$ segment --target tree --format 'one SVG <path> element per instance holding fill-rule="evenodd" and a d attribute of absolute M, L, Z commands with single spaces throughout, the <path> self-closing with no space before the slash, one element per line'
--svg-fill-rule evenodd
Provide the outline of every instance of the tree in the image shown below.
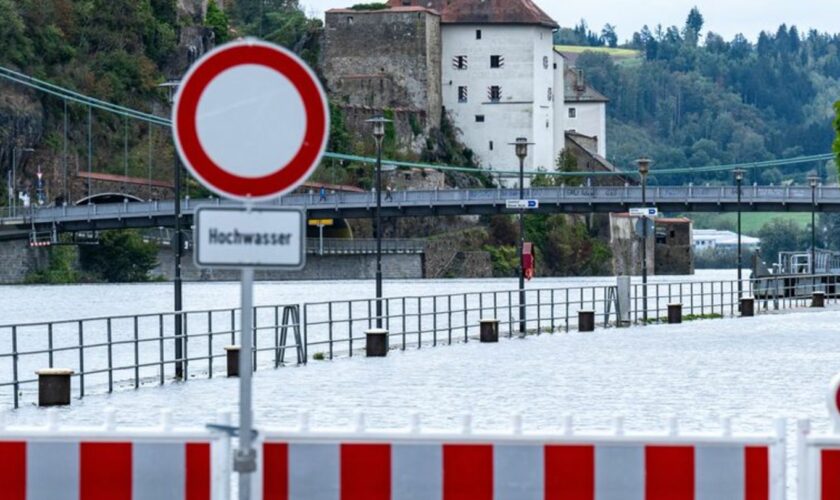
<path fill-rule="evenodd" d="M 606 24 L 602 31 L 601 37 L 604 41 L 609 47 L 613 48 L 617 47 L 618 43 L 618 39 L 615 26 L 610 24 Z"/>
<path fill-rule="evenodd" d="M 150 272 L 157 264 L 157 249 L 154 244 L 145 242 L 137 231 L 130 230 L 106 231 L 100 237 L 99 245 L 81 247 L 80 260 L 83 268 L 89 271 L 105 281 L 115 283 L 148 281 Z"/>
<path fill-rule="evenodd" d="M 704 24 L 704 18 L 696 6 L 691 9 L 691 10 L 687 18 L 686 25 L 686 34 L 692 33 L 696 41 L 699 35 L 702 31 Z"/>
<path fill-rule="evenodd" d="M 789 219 L 776 218 L 763 226 L 757 235 L 761 240 L 761 253 L 765 260 L 774 261 L 778 258 L 778 253 L 783 252 L 802 251 L 809 246 L 810 242 L 806 242 L 807 238 L 806 231 L 801 228 L 797 223 Z"/>
<path fill-rule="evenodd" d="M 834 125 L 837 135 L 833 144 L 833 149 L 837 156 L 835 162 L 840 170 L 840 101 L 837 101 L 834 106 L 836 113 L 836 117 L 834 123 Z"/>
<path fill-rule="evenodd" d="M 215 0 L 210 0 L 208 4 L 206 17 L 205 18 L 205 25 L 213 31 L 216 45 L 221 45 L 229 40 L 229 21 L 227 15 L 218 6 Z"/>

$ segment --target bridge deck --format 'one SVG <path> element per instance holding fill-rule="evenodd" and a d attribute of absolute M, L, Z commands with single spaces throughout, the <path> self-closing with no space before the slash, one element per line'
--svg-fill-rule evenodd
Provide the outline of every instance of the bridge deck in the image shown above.
<path fill-rule="evenodd" d="M 10 217 L 8 213 L 0 212 L 0 237 L 10 238 L 34 227 L 40 231 L 55 226 L 58 231 L 78 231 L 127 227 L 153 227 L 173 225 L 174 201 L 153 201 L 142 203 L 128 203 L 40 208 L 31 208 L 21 216 Z M 389 198 L 383 194 L 383 216 L 398 217 L 516 213 L 506 208 L 506 200 L 518 199 L 520 193 L 514 189 L 400 191 Z M 627 211 L 630 207 L 641 206 L 642 192 L 640 187 L 569 187 L 528 189 L 525 198 L 540 200 L 540 208 L 528 213 L 603 213 Z M 666 212 L 731 212 L 738 210 L 737 187 L 666 187 L 648 187 L 648 204 Z M 295 194 L 286 196 L 266 206 L 302 206 L 311 218 L 370 218 L 375 208 L 375 192 L 329 194 L 323 201 L 318 194 Z M 746 212 L 807 212 L 812 210 L 812 193 L 809 187 L 744 187 L 742 193 L 741 209 Z M 819 187 L 816 191 L 816 210 L 820 212 L 840 212 L 840 187 Z M 236 205 L 232 201 L 217 199 L 187 200 L 182 203 L 183 214 L 189 221 L 197 207 L 205 205 Z"/>

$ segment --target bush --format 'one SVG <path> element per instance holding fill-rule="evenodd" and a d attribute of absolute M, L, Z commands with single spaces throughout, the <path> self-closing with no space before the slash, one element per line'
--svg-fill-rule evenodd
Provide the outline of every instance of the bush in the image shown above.
<path fill-rule="evenodd" d="M 145 242 L 137 231 L 131 230 L 104 231 L 100 237 L 100 245 L 81 247 L 80 258 L 82 268 L 90 272 L 101 280 L 113 283 L 136 282 L 142 282 L 149 281 L 149 273 L 157 264 L 157 248 L 154 244 Z"/>
<path fill-rule="evenodd" d="M 54 246 L 49 249 L 50 254 L 49 261 L 49 265 L 46 269 L 29 274 L 24 281 L 28 284 L 69 284 L 78 282 L 80 279 L 80 273 L 75 269 L 76 252 L 76 248 L 71 246 Z"/>

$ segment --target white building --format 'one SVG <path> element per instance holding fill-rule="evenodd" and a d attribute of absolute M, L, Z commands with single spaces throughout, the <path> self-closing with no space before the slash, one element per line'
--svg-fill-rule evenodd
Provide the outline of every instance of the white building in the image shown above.
<path fill-rule="evenodd" d="M 510 144 L 518 138 L 527 138 L 532 144 L 525 166 L 526 170 L 554 170 L 558 155 L 566 146 L 566 130 L 595 139 L 597 150 L 590 153 L 606 158 L 606 98 L 586 85 L 580 72 L 568 71 L 563 56 L 554 50 L 553 36 L 559 25 L 531 0 L 389 0 L 390 7 L 424 7 L 440 14 L 441 32 L 441 90 L 443 107 L 461 134 L 461 141 L 474 152 L 482 167 L 498 170 L 518 171 L 518 161 Z"/>
<path fill-rule="evenodd" d="M 701 229 L 695 229 L 693 232 L 693 244 L 695 251 L 718 250 L 725 251 L 729 250 L 736 251 L 738 243 L 738 235 L 736 232 L 728 231 Z M 760 247 L 761 240 L 758 238 L 742 235 L 742 247 L 746 250 L 753 251 Z"/>

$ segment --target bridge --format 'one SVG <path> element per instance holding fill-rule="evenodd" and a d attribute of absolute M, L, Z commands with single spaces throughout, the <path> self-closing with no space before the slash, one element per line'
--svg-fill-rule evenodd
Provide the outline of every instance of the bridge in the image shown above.
<path fill-rule="evenodd" d="M 742 188 L 742 202 L 738 204 L 737 187 L 681 186 L 670 187 L 663 186 L 647 188 L 647 203 L 664 212 L 735 212 L 740 207 L 745 212 L 830 212 L 840 212 L 840 187 L 818 187 L 814 193 L 817 203 L 813 204 L 811 187 L 777 187 L 753 186 Z M 0 239 L 26 239 L 33 232 L 74 232 L 126 228 L 169 227 L 174 225 L 174 201 L 137 202 L 125 199 L 120 203 L 113 203 L 113 197 L 107 197 L 108 203 L 92 203 L 76 206 L 31 208 L 22 214 L 0 213 Z M 405 217 L 517 213 L 506 207 L 506 200 L 518 199 L 520 193 L 514 189 L 477 189 L 467 190 L 404 191 L 395 193 L 388 199 L 383 199 L 382 212 L 384 217 Z M 539 200 L 539 208 L 528 213 L 559 213 L 576 214 L 626 212 L 630 207 L 642 206 L 642 188 L 635 186 L 619 187 L 564 187 L 528 189 L 525 198 Z M 317 194 L 296 194 L 286 196 L 264 206 L 302 207 L 310 218 L 367 218 L 373 215 L 376 204 L 375 192 L 330 194 L 324 202 Z M 215 198 L 197 200 L 185 199 L 182 203 L 182 214 L 189 222 L 197 207 L 229 205 L 235 202 Z"/>

